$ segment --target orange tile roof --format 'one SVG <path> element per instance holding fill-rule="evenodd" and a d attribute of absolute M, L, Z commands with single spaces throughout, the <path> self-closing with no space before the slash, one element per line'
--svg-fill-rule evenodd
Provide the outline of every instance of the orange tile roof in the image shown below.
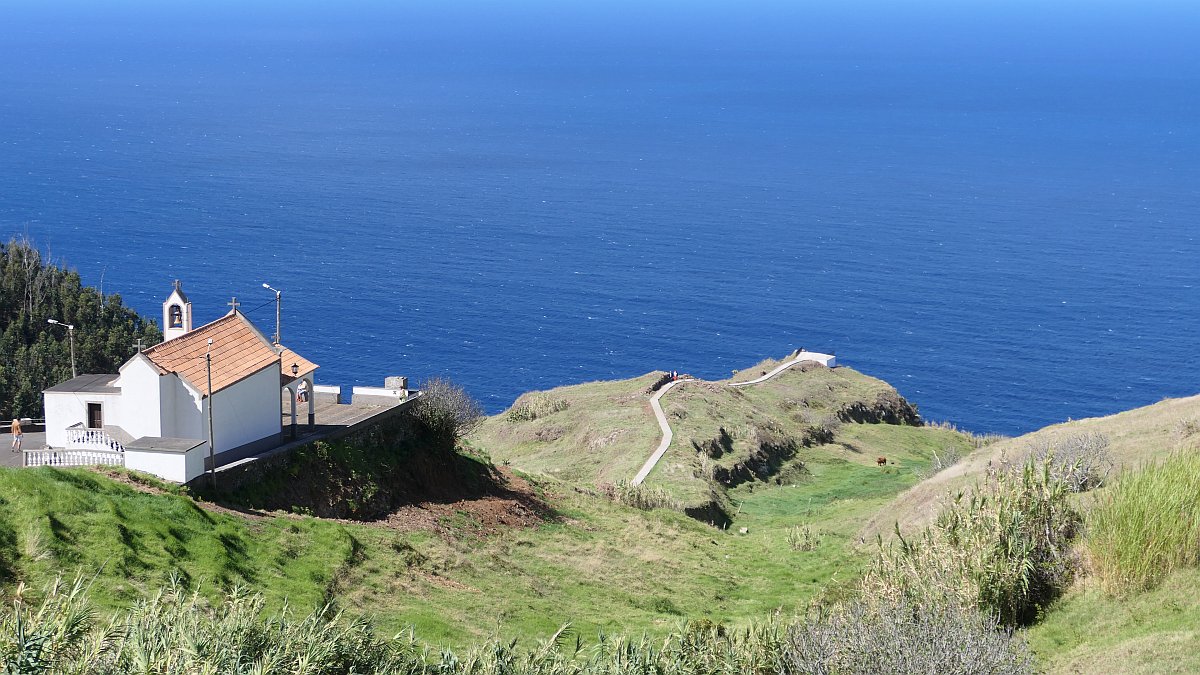
<path fill-rule="evenodd" d="M 302 375 L 312 372 L 318 366 L 285 348 L 277 348 L 239 312 L 235 310 L 224 317 L 177 338 L 161 343 L 142 352 L 162 373 L 176 373 L 199 391 L 206 394 L 208 390 L 205 356 L 206 352 L 211 353 L 212 369 L 212 392 L 217 392 L 271 366 L 279 368 L 282 382 L 285 377 L 279 349 L 291 359 L 287 363 L 287 381 L 291 382 L 290 367 L 293 362 L 300 364 Z M 211 352 L 208 342 L 212 338 Z"/>
<path fill-rule="evenodd" d="M 290 349 L 280 345 L 281 353 L 280 363 L 281 373 L 281 386 L 288 384 L 297 379 L 302 378 L 316 370 L 318 366 Z M 298 366 L 297 374 L 293 375 L 290 368 L 293 364 Z"/>

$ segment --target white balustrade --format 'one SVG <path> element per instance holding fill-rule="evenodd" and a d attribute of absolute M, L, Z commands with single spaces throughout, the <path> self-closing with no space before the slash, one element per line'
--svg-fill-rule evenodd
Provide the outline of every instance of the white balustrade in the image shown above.
<path fill-rule="evenodd" d="M 121 443 L 111 437 L 101 429 L 85 428 L 77 424 L 67 429 L 67 450 L 85 450 L 111 452 L 123 452 L 124 448 Z"/>
<path fill-rule="evenodd" d="M 23 449 L 23 465 L 27 467 L 48 466 L 67 467 L 100 465 L 125 466 L 124 446 L 101 429 L 86 428 L 80 423 L 67 428 L 66 448 Z"/>
<path fill-rule="evenodd" d="M 120 452 L 91 450 L 55 449 L 40 449 L 36 450 L 23 450 L 23 462 L 26 467 L 48 466 L 67 467 L 101 465 L 124 466 L 124 454 Z"/>

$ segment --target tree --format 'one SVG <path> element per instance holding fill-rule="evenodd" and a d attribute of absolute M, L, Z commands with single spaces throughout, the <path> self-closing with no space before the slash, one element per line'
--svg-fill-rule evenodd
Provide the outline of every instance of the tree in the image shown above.
<path fill-rule="evenodd" d="M 69 378 L 71 373 L 69 340 L 66 331 L 47 325 L 47 320 L 53 318 L 75 326 L 77 364 L 80 373 L 112 373 L 133 354 L 133 345 L 139 338 L 146 344 L 156 344 L 163 338 L 156 323 L 125 307 L 118 295 L 103 296 L 93 288 L 83 286 L 79 274 L 45 257 L 26 239 L 14 239 L 0 246 L 0 420 L 16 417 L 43 417 L 42 390 Z"/>

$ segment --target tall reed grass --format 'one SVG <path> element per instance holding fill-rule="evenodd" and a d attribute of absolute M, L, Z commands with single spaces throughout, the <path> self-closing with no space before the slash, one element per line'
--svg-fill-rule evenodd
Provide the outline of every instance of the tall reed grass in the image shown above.
<path fill-rule="evenodd" d="M 1103 495 L 1088 516 L 1088 531 L 1084 543 L 1095 577 L 1106 592 L 1115 595 L 1123 595 L 1152 588 L 1175 569 L 1200 565 L 1200 455 L 1175 453 L 1164 461 L 1122 473 L 1107 495 Z"/>
<path fill-rule="evenodd" d="M 960 493 L 943 503 L 935 524 L 914 537 L 904 539 L 897 528 L 898 544 L 880 545 L 877 559 L 862 580 L 864 596 L 932 605 L 977 608 L 1009 625 L 1028 623 L 1067 586 L 1075 567 L 1070 547 L 1082 518 L 1069 501 L 1070 489 L 1048 461 L 1028 461 L 1021 466 L 992 465 L 985 483 L 968 493 Z"/>
<path fill-rule="evenodd" d="M 28 589 L 21 589 L 10 611 L 0 614 L 0 665 L 5 673 L 87 675 L 150 673 L 157 675 L 669 675 L 707 675 L 910 672 L 1023 674 L 1031 672 L 1032 662 L 1025 642 L 981 615 L 956 608 L 917 607 L 901 603 L 861 603 L 793 622 L 776 616 L 739 631 L 705 621 L 689 623 L 664 638 L 601 635 L 589 647 L 567 627 L 530 647 L 495 640 L 461 652 L 433 649 L 419 642 L 410 630 L 387 639 L 377 636 L 368 622 L 325 608 L 296 619 L 287 611 L 265 616 L 261 597 L 237 590 L 214 606 L 174 583 L 155 598 L 104 621 L 91 609 L 83 582 L 51 584 L 40 602 L 30 602 Z"/>

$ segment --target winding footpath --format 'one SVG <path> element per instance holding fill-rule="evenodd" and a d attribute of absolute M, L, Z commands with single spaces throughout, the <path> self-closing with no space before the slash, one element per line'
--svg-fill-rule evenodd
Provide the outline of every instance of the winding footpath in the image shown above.
<path fill-rule="evenodd" d="M 650 404 L 662 432 L 662 438 L 658 446 L 639 471 L 631 482 L 632 485 L 641 485 L 672 443 L 673 433 L 660 404 L 660 400 L 665 393 L 681 383 L 701 381 L 693 378 L 670 381 L 658 390 L 650 399 Z M 758 384 L 766 381 L 802 362 L 816 362 L 831 367 L 836 365 L 836 358 L 830 354 L 800 351 L 796 356 L 760 377 L 750 381 L 729 383 L 725 386 L 742 387 Z"/>

